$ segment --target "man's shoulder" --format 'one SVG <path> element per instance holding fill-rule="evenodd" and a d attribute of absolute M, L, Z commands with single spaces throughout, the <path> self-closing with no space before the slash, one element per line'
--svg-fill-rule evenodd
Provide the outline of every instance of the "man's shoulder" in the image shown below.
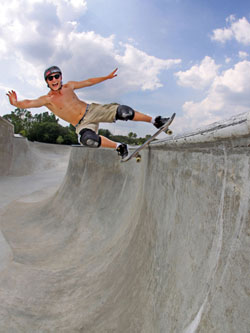
<path fill-rule="evenodd" d="M 74 85 L 73 81 L 68 81 L 65 85 L 64 83 L 62 88 L 65 89 L 72 89 L 73 90 L 74 89 Z"/>
<path fill-rule="evenodd" d="M 45 95 L 43 95 L 38 98 L 45 100 L 50 100 L 48 99 L 52 96 L 52 92 L 50 91 Z"/>
<path fill-rule="evenodd" d="M 40 96 L 39 99 L 40 100 L 45 104 L 43 105 L 46 105 L 50 103 L 51 101 L 52 94 L 50 90 L 48 93 L 48 94 Z"/>

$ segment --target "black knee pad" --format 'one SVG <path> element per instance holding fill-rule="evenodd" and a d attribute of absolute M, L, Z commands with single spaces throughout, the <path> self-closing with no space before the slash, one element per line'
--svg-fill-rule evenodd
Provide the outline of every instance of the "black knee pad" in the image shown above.
<path fill-rule="evenodd" d="M 92 148 L 96 148 L 100 147 L 101 143 L 101 137 L 94 132 L 93 130 L 89 129 L 82 129 L 79 134 L 80 138 L 80 142 L 84 145 Z"/>
<path fill-rule="evenodd" d="M 129 120 L 133 120 L 135 112 L 134 111 L 131 107 L 124 105 L 119 105 L 117 109 L 116 116 L 116 120 L 125 120 L 125 121 Z"/>

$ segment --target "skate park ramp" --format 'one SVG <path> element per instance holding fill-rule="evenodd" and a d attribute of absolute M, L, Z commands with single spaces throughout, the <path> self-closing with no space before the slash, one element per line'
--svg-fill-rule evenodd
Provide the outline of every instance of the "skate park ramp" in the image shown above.
<path fill-rule="evenodd" d="M 176 332 L 249 332 L 250 286 L 250 177 L 249 161 L 250 153 L 250 114 L 243 114 L 223 122 L 154 143 L 142 152 L 142 161 L 122 163 L 112 150 L 104 149 L 71 148 L 58 152 L 54 146 L 26 142 L 25 160 L 21 154 L 22 150 L 15 151 L 16 138 L 12 140 L 12 158 L 7 159 L 10 175 L 3 166 L 0 181 L 1 198 L 0 214 L 0 247 L 1 253 L 0 276 L 0 332 L 43 332 L 99 332 L 157 333 Z M 25 185 L 22 192 L 18 186 L 21 181 Z M 40 170 L 35 169 L 34 155 Z M 25 167 L 24 160 L 29 166 Z"/>

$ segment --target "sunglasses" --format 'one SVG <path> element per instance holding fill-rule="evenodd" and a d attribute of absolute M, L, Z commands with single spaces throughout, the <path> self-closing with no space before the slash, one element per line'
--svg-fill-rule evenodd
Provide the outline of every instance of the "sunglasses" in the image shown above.
<path fill-rule="evenodd" d="M 47 80 L 51 81 L 54 79 L 52 78 L 59 79 L 61 75 L 62 74 L 54 74 L 56 75 L 51 75 L 47 77 Z"/>

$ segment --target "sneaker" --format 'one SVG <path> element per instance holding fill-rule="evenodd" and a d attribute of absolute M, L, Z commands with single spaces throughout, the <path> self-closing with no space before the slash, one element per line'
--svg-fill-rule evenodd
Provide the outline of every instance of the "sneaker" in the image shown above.
<path fill-rule="evenodd" d="M 164 118 L 160 116 L 159 116 L 155 118 L 154 122 L 154 126 L 157 128 L 159 128 L 163 126 L 170 118 Z"/>
<path fill-rule="evenodd" d="M 116 150 L 118 152 L 118 156 L 119 154 L 122 158 L 122 159 L 126 157 L 128 154 L 128 149 L 126 144 L 123 143 L 119 145 Z"/>

